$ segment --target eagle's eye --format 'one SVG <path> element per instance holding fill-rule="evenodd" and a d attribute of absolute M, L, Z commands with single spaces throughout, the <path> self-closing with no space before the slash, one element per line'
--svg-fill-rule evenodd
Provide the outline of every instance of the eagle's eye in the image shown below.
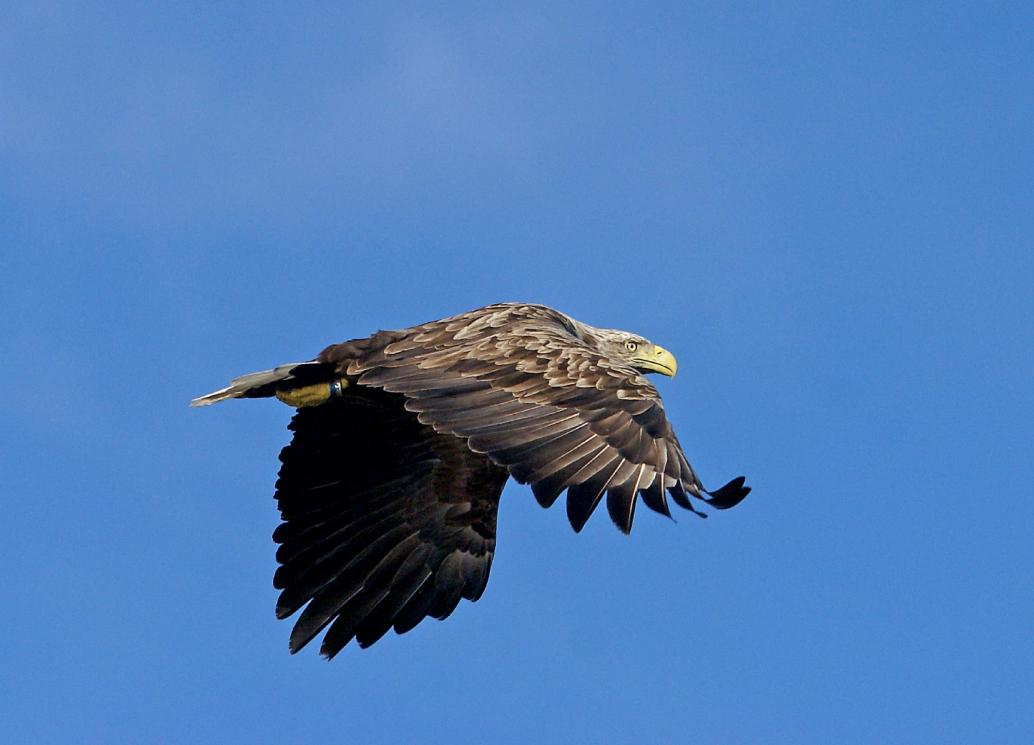
<path fill-rule="evenodd" d="M 626 341 L 625 346 L 628 351 L 633 352 L 637 351 L 638 345 L 635 341 Z"/>

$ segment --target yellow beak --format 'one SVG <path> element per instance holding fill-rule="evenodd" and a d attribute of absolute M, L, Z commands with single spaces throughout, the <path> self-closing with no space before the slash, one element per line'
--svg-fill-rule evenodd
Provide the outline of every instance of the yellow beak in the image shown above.
<path fill-rule="evenodd" d="M 669 351 L 658 345 L 654 345 L 632 359 L 635 366 L 645 370 L 662 374 L 673 378 L 677 371 L 677 362 L 675 358 Z"/>

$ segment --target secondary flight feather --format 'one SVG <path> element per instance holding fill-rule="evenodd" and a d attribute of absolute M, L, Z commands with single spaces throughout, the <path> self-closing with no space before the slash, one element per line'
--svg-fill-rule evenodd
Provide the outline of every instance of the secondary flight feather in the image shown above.
<path fill-rule="evenodd" d="M 273 538 L 279 544 L 274 586 L 282 591 L 275 611 L 280 619 L 301 611 L 291 634 L 290 651 L 297 652 L 325 629 L 320 652 L 330 659 L 353 639 L 366 648 L 392 629 L 403 634 L 428 616 L 443 619 L 464 599 L 477 600 L 486 587 L 494 549 L 499 498 L 508 477 L 530 486 L 537 500 L 547 508 L 566 492 L 567 516 L 578 532 L 602 500 L 617 528 L 629 533 L 638 497 L 652 510 L 671 516 L 668 499 L 703 517 L 693 499 L 722 510 L 738 504 L 750 491 L 740 476 L 713 492 L 705 489 L 685 456 L 646 372 L 674 376 L 678 366 L 672 353 L 636 334 L 590 326 L 546 306 L 505 302 L 433 322 L 328 346 L 315 359 L 241 376 L 222 389 L 193 400 L 194 407 L 234 398 L 274 397 L 298 409 L 290 424 L 294 437 L 283 450 L 275 497 L 283 520 Z"/>

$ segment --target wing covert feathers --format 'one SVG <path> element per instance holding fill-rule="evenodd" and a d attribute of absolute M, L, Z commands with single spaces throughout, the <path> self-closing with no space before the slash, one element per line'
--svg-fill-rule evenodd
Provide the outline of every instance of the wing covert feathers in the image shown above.
<path fill-rule="evenodd" d="M 703 515 L 690 505 L 689 496 L 722 508 L 737 503 L 750 489 L 731 484 L 709 495 L 688 462 L 668 422 L 657 391 L 637 370 L 604 355 L 576 328 L 577 322 L 545 306 L 503 304 L 396 332 L 380 332 L 367 339 L 327 347 L 317 359 L 360 385 L 403 395 L 406 409 L 436 431 L 466 440 L 470 448 L 506 468 L 518 482 L 530 484 L 539 503 L 548 507 L 566 490 L 568 518 L 578 532 L 604 497 L 611 520 L 624 532 L 630 531 L 638 496 L 650 509 L 670 517 L 666 493 L 679 505 Z"/>

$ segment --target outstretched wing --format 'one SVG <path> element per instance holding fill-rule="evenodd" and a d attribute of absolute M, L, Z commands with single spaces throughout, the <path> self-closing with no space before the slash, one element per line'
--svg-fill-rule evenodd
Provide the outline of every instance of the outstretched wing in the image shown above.
<path fill-rule="evenodd" d="M 722 509 L 735 505 L 749 492 L 741 477 L 714 492 L 706 491 L 685 456 L 669 424 L 657 391 L 637 370 L 600 352 L 580 325 L 558 312 L 543 306 L 500 305 L 401 332 L 384 332 L 364 341 L 362 350 L 354 342 L 328 347 L 317 359 L 359 384 L 405 395 L 405 407 L 439 432 L 465 438 L 471 449 L 506 467 L 518 481 L 530 484 L 539 502 L 548 507 L 566 490 L 568 515 L 574 530 L 580 530 L 605 494 L 610 517 L 623 532 L 630 531 L 638 494 L 651 509 L 670 516 L 666 492 L 682 507 L 692 510 L 690 494 Z"/>
<path fill-rule="evenodd" d="M 283 521 L 274 533 L 279 564 L 273 583 L 281 592 L 275 613 L 284 619 L 304 607 L 291 633 L 290 650 L 298 651 L 329 625 L 320 653 L 332 658 L 354 637 L 362 648 L 374 643 L 392 627 L 400 634 L 413 628 L 425 617 L 446 618 L 463 598 L 478 600 L 486 586 L 494 549 L 498 500 L 509 473 L 485 456 L 470 451 L 460 438 L 439 434 L 403 408 L 403 397 L 374 389 L 358 389 L 320 406 L 300 409 L 292 420 L 293 440 L 281 453 L 282 466 L 275 493 Z"/>

